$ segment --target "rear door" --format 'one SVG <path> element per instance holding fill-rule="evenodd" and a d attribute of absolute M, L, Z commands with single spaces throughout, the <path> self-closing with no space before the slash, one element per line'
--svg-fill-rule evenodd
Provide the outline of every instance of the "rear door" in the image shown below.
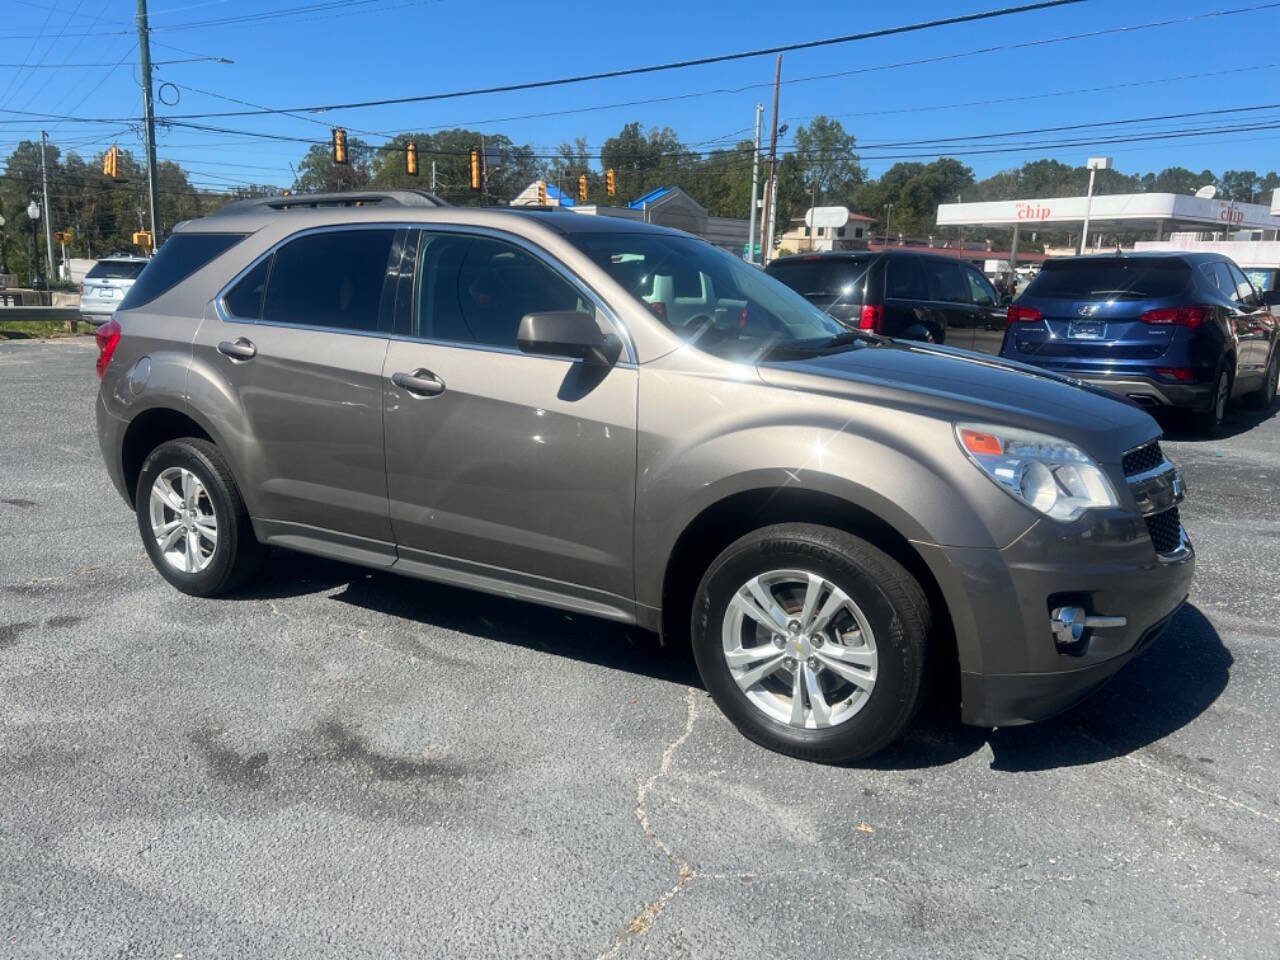
<path fill-rule="evenodd" d="M 236 467 L 257 520 L 274 524 L 272 535 L 336 540 L 371 562 L 394 562 L 383 452 L 382 371 L 389 340 L 395 286 L 387 282 L 388 272 L 399 268 L 400 245 L 407 231 L 384 227 L 348 227 L 308 232 L 289 240 L 246 272 L 200 326 L 194 347 L 196 361 L 214 369 L 239 406 L 250 452 Z"/>
<path fill-rule="evenodd" d="M 1251 377 L 1260 377 L 1264 372 L 1270 356 L 1273 320 L 1251 283 L 1234 263 L 1225 262 L 1232 284 L 1232 303 L 1239 314 L 1240 324 L 1240 341 L 1246 369 L 1242 372 Z"/>
<path fill-rule="evenodd" d="M 991 354 L 999 354 L 1003 341 L 1005 328 L 1007 324 L 1007 308 L 1000 305 L 999 298 L 993 286 L 984 275 L 971 265 L 966 265 L 962 268 L 968 286 L 970 299 L 975 309 L 975 315 L 973 345 L 976 350 Z"/>

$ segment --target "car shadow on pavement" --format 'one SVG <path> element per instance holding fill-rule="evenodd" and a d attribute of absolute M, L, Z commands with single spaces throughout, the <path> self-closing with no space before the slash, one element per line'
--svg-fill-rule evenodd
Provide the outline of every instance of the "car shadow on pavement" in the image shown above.
<path fill-rule="evenodd" d="M 1157 742 L 1195 720 L 1225 690 L 1233 660 L 1213 625 L 1195 606 L 1187 604 L 1180 610 L 1164 633 L 1145 653 L 1128 664 L 1094 695 L 1058 717 L 1035 724 L 991 730 L 964 726 L 958 723 L 955 698 L 939 697 L 923 711 L 901 741 L 857 766 L 879 769 L 912 769 L 949 764 L 989 745 L 992 755 L 991 770 L 1023 772 L 1091 764 L 1119 757 Z"/>
<path fill-rule="evenodd" d="M 1149 411 L 1157 421 L 1164 433 L 1165 439 L 1172 441 L 1210 444 L 1223 441 L 1248 432 L 1280 413 L 1280 406 L 1274 405 L 1266 411 L 1236 406 L 1229 408 L 1217 437 L 1208 437 L 1198 431 L 1189 417 L 1182 415 L 1177 411 Z"/>
<path fill-rule="evenodd" d="M 862 769 L 905 770 L 942 766 L 970 756 L 990 744 L 993 770 L 1019 772 L 1089 764 L 1119 757 L 1158 741 L 1193 721 L 1218 698 L 1227 685 L 1232 659 L 1211 622 L 1189 603 L 1180 610 L 1164 633 L 1145 653 L 1127 665 L 1096 694 L 1061 716 L 1036 724 L 992 730 L 965 726 L 959 722 L 958 694 L 953 683 L 941 682 L 902 739 L 876 755 L 851 765 Z M 330 599 L 440 631 L 453 631 L 682 685 L 703 689 L 688 645 L 663 646 L 657 635 L 639 628 L 517 600 L 390 574 L 315 557 L 276 553 L 257 585 L 236 595 L 237 600 L 270 600 L 317 593 L 341 587 Z M 423 644 L 414 654 L 430 658 L 430 648 Z"/>
<path fill-rule="evenodd" d="M 689 650 L 664 646 L 656 634 L 636 627 L 517 600 L 353 566 L 344 563 L 298 554 L 273 553 L 259 582 L 234 596 L 242 600 L 273 600 L 345 587 L 330 596 L 333 600 L 440 631 L 455 631 L 669 682 L 702 688 Z M 414 654 L 429 659 L 431 650 L 425 645 Z"/>

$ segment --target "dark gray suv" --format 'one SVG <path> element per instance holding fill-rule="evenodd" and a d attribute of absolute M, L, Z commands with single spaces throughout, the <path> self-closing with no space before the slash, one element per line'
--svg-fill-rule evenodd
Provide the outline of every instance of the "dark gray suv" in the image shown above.
<path fill-rule="evenodd" d="M 882 749 L 905 728 L 924 694 L 927 665 L 959 667 L 963 721 L 994 726 L 1038 720 L 1077 702 L 1155 638 L 1188 594 L 1195 558 L 1178 516 L 1183 479 L 1161 453 L 1156 423 L 1133 405 L 1044 371 L 949 347 L 893 340 L 845 327 L 787 287 L 716 248 L 680 232 L 569 212 L 462 209 L 408 192 L 248 201 L 174 231 L 100 335 L 98 431 L 110 477 L 133 509 L 155 568 L 179 590 L 207 597 L 235 589 L 259 568 L 266 547 L 282 547 L 640 625 L 673 639 L 689 637 L 706 689 L 745 735 L 773 749 L 813 760 L 845 761 Z"/>

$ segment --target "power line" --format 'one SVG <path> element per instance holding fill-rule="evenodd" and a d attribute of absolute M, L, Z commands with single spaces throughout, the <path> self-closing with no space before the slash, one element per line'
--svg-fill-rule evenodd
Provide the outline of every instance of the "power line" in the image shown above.
<path fill-rule="evenodd" d="M 170 119 L 202 119 L 237 116 L 318 112 L 342 109 L 362 109 L 372 107 L 436 101 L 472 96 L 521 91 L 647 74 L 734 61 L 787 52 L 849 43 L 992 19 L 1079 3 L 1084 0 L 1041 0 L 1033 3 L 821 39 L 791 43 L 733 53 L 712 55 L 659 64 L 619 69 L 552 79 L 532 81 L 440 93 L 333 104 L 196 114 L 171 115 Z"/>

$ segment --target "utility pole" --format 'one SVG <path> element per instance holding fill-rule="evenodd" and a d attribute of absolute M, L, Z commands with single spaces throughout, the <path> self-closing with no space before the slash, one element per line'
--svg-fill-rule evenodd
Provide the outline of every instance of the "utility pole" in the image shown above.
<path fill-rule="evenodd" d="M 776 161 L 780 80 L 782 55 L 778 54 L 776 66 L 770 146 L 769 171 L 766 186 L 762 220 L 762 233 L 764 240 L 761 262 L 761 266 L 767 266 L 772 253 L 772 247 L 774 236 L 774 221 L 776 217 Z"/>
<path fill-rule="evenodd" d="M 41 165 L 46 245 L 46 256 L 48 268 L 47 275 L 51 283 L 55 276 L 52 249 L 52 235 L 51 212 L 49 200 L 46 158 L 47 132 L 41 130 Z"/>
<path fill-rule="evenodd" d="M 157 169 L 151 59 L 149 45 L 149 26 L 146 0 L 138 0 L 137 26 L 138 30 L 143 94 L 145 141 L 147 160 L 152 241 L 151 248 L 153 252 L 161 245 L 161 226 L 157 218 L 159 206 L 158 199 Z"/>
<path fill-rule="evenodd" d="M 436 162 L 434 159 L 431 164 L 431 170 L 430 191 L 434 194 L 436 190 Z"/>
<path fill-rule="evenodd" d="M 755 129 L 752 174 L 751 205 L 749 217 L 748 262 L 755 263 L 756 228 L 758 208 L 759 171 L 763 104 L 756 104 Z"/>

